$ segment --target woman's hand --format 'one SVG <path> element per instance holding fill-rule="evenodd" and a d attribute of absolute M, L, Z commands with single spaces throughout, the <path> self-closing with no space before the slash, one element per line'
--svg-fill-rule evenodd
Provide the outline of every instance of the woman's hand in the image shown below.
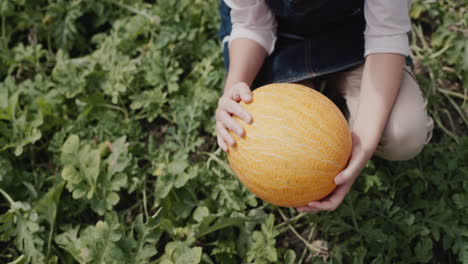
<path fill-rule="evenodd" d="M 234 138 L 229 134 L 228 129 L 232 131 L 240 137 L 243 137 L 245 132 L 241 125 L 236 122 L 232 117 L 233 114 L 249 125 L 252 121 L 252 116 L 239 103 L 241 100 L 245 103 L 252 103 L 252 93 L 249 86 L 243 82 L 238 82 L 226 90 L 218 102 L 218 106 L 215 113 L 217 136 L 218 145 L 226 152 L 229 150 L 227 145 L 234 146 L 235 142 Z"/>
<path fill-rule="evenodd" d="M 335 183 L 339 186 L 329 195 L 320 201 L 313 201 L 308 204 L 308 206 L 297 208 L 298 212 L 309 212 L 332 211 L 338 208 L 351 188 L 354 182 L 360 173 L 372 156 L 373 150 L 372 152 L 365 149 L 358 136 L 353 133 L 352 136 L 352 151 L 350 159 L 346 168 L 335 177 Z"/>
<path fill-rule="evenodd" d="M 335 177 L 335 182 L 338 186 L 331 194 L 322 200 L 311 202 L 305 207 L 298 208 L 299 211 L 308 212 L 331 211 L 335 210 L 339 206 L 350 189 L 355 180 L 365 166 L 367 162 L 372 156 L 379 142 L 397 96 L 400 88 L 405 60 L 405 56 L 400 54 L 388 53 L 375 53 L 367 55 L 363 71 L 359 101 L 361 102 L 357 110 L 352 129 L 353 133 L 353 146 L 350 160 L 346 168 Z"/>

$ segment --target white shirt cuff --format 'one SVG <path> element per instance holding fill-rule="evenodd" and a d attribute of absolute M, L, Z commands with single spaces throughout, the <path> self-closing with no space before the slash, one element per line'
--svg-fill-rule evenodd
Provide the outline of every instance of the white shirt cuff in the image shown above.
<path fill-rule="evenodd" d="M 410 54 L 409 46 L 409 42 L 407 34 L 398 34 L 394 35 L 374 36 L 365 35 L 365 52 L 364 56 L 375 53 L 397 53 L 406 56 Z"/>
<path fill-rule="evenodd" d="M 234 40 L 238 38 L 246 38 L 254 41 L 261 45 L 266 50 L 269 56 L 273 52 L 276 40 L 276 28 L 277 24 L 274 15 L 264 0 L 224 0 L 227 5 L 231 7 L 230 16 L 231 14 L 232 29 L 231 34 L 228 39 L 229 43 L 228 46 Z"/>

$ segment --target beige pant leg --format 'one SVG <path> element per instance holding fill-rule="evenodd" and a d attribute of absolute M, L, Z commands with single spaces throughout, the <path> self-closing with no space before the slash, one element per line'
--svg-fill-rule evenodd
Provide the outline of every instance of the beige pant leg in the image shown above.
<path fill-rule="evenodd" d="M 383 158 L 390 160 L 407 160 L 416 156 L 431 139 L 434 125 L 432 118 L 427 113 L 426 109 L 427 101 L 423 96 L 421 91 L 409 67 L 405 67 L 400 89 L 382 136 L 381 140 L 374 154 Z M 361 80 L 364 66 L 362 65 L 347 71 L 335 74 L 329 80 L 327 86 L 341 94 L 345 99 L 349 114 L 348 120 L 351 127 L 353 126 L 354 120 L 360 103 L 359 99 L 360 93 Z M 335 93 L 331 92 L 332 96 Z"/>

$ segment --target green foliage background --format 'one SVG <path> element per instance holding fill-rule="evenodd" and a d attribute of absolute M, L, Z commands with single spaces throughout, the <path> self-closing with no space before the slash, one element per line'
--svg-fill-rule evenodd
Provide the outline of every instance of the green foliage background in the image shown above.
<path fill-rule="evenodd" d="M 416 159 L 404 162 L 389 162 L 375 158 L 369 163 L 341 207 L 334 213 L 300 214 L 291 209 L 278 208 L 258 200 L 237 181 L 216 144 L 213 115 L 222 87 L 224 76 L 220 43 L 216 36 L 219 25 L 217 1 L 183 0 L 135 1 L 49 0 L 0 0 L 0 263 L 348 263 L 468 263 L 468 139 L 467 135 L 468 67 L 468 13 L 466 1 L 443 1 L 415 0 L 413 6 L 412 51 L 417 77 L 429 102 L 428 108 L 437 125 L 432 142 Z"/>

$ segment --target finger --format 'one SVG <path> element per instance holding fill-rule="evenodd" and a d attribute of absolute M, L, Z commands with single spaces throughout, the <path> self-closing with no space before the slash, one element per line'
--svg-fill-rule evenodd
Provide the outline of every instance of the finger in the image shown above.
<path fill-rule="evenodd" d="M 343 200 L 349 189 L 347 186 L 338 186 L 332 194 L 323 200 L 321 201 L 315 201 L 308 203 L 309 206 L 316 209 L 328 211 L 332 211 L 336 210 Z"/>
<path fill-rule="evenodd" d="M 246 109 L 239 104 L 231 100 L 227 100 L 223 102 L 224 107 L 222 108 L 224 109 L 229 113 L 235 115 L 244 121 L 245 123 L 250 124 L 252 120 L 252 118 L 250 114 L 248 113 Z"/>
<path fill-rule="evenodd" d="M 240 102 L 241 98 L 245 103 L 246 99 L 248 103 L 251 101 L 251 92 L 250 88 L 247 84 L 243 82 L 239 82 L 239 83 L 234 84 L 230 90 L 229 98 L 236 101 L 236 102 Z M 250 100 L 249 98 L 250 96 Z"/>
<path fill-rule="evenodd" d="M 239 93 L 239 89 L 238 91 L 237 86 L 238 84 L 236 83 L 228 90 L 226 94 L 223 94 L 223 97 L 221 99 L 224 97 L 226 97 L 231 100 L 233 100 L 237 102 L 239 102 L 241 99 Z"/>
<path fill-rule="evenodd" d="M 234 139 L 229 133 L 222 123 L 218 122 L 217 122 L 216 126 L 218 134 L 222 139 L 223 140 L 228 144 L 232 146 L 236 145 L 235 144 L 235 140 Z"/>
<path fill-rule="evenodd" d="M 243 102 L 247 103 L 251 103 L 252 101 L 252 92 L 249 86 L 245 83 L 241 82 L 236 86 L 238 93 Z"/>
<path fill-rule="evenodd" d="M 361 170 L 365 165 L 370 157 L 366 157 L 366 154 L 362 151 L 360 151 L 360 145 L 359 147 L 360 142 L 358 137 L 353 134 L 353 150 L 346 168 L 335 177 L 335 184 L 340 185 L 353 179 L 353 177 L 356 177 L 357 175 L 356 171 Z"/>
<path fill-rule="evenodd" d="M 346 182 L 350 180 L 351 180 L 352 174 L 350 173 L 348 173 L 348 169 L 345 169 L 336 176 L 334 180 L 336 185 L 341 185 Z"/>
<path fill-rule="evenodd" d="M 318 211 L 318 209 L 307 206 L 303 206 L 305 207 L 300 207 L 296 209 L 300 212 L 305 212 L 316 213 L 320 211 L 319 209 Z"/>
<path fill-rule="evenodd" d="M 316 210 L 323 211 L 335 211 L 339 204 L 334 203 L 334 202 L 329 201 L 325 201 L 323 202 L 313 202 L 309 203 L 309 206 L 314 209 Z"/>
<path fill-rule="evenodd" d="M 244 135 L 244 130 L 241 125 L 234 120 L 227 112 L 223 111 L 219 113 L 219 121 L 227 128 L 235 133 L 240 137 L 243 137 Z"/>
<path fill-rule="evenodd" d="M 226 112 L 227 111 L 221 108 L 216 109 L 216 121 L 219 122 L 228 129 L 232 131 L 238 135 L 239 137 L 243 137 L 244 133 L 244 130 L 240 124 L 233 119 L 231 115 Z"/>
<path fill-rule="evenodd" d="M 318 202 L 318 201 L 311 202 L 308 204 L 310 208 L 320 211 L 334 211 L 339 205 L 339 203 L 337 201 L 333 200 L 328 200 L 326 201 L 322 201 Z"/>
<path fill-rule="evenodd" d="M 233 100 L 237 102 L 240 102 L 241 100 L 240 93 L 239 95 L 239 90 L 237 89 L 232 89 L 232 93 L 230 97 Z"/>
<path fill-rule="evenodd" d="M 228 146 L 226 144 L 220 135 L 217 135 L 217 140 L 218 144 L 221 148 L 222 149 L 224 150 L 222 151 L 228 152 L 229 150 Z"/>
<path fill-rule="evenodd" d="M 353 179 L 353 177 L 357 176 L 356 172 L 362 168 L 368 160 L 363 152 L 358 152 L 356 153 L 352 153 L 348 164 L 345 169 L 336 176 L 334 180 L 336 185 L 340 185 Z"/>

